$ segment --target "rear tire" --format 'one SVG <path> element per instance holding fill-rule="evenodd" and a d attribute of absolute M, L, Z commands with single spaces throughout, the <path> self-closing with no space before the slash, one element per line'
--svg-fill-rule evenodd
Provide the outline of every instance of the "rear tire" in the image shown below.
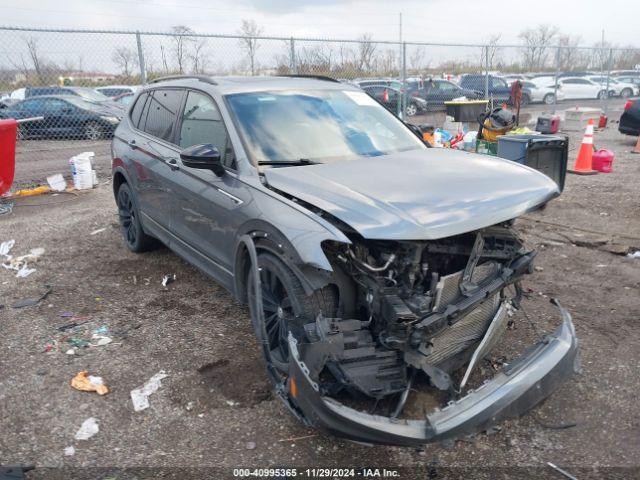
<path fill-rule="evenodd" d="M 525 94 L 523 94 L 521 98 L 521 104 L 520 102 L 521 107 L 526 106 L 531 103 L 530 100 L 529 96 Z"/>
<path fill-rule="evenodd" d="M 140 222 L 140 217 L 137 203 L 131 190 L 127 183 L 122 183 L 119 188 L 116 198 L 118 209 L 119 219 L 121 231 L 125 244 L 129 250 L 135 253 L 140 253 L 151 250 L 158 246 L 158 241 L 145 233 Z"/>
<path fill-rule="evenodd" d="M 549 93 L 544 96 L 543 101 L 545 104 L 550 105 L 555 103 L 555 94 L 551 93 Z"/>
<path fill-rule="evenodd" d="M 258 341 L 261 345 L 266 362 L 274 367 L 280 375 L 287 376 L 289 369 L 289 359 L 288 338 L 289 330 L 299 342 L 303 337 L 305 324 L 314 322 L 319 313 L 326 317 L 335 317 L 337 310 L 337 297 L 333 288 L 328 286 L 307 295 L 299 279 L 286 264 L 273 254 L 264 252 L 258 255 L 262 298 L 262 312 L 257 310 L 254 282 L 254 268 L 250 269 L 247 275 L 247 288 L 249 308 Z"/>
<path fill-rule="evenodd" d="M 602 90 L 598 93 L 597 98 L 598 100 L 602 100 L 608 97 L 606 90 Z"/>
<path fill-rule="evenodd" d="M 102 126 L 97 122 L 92 121 L 85 124 L 84 129 L 84 135 L 86 139 L 91 140 L 98 140 L 103 138 L 104 134 L 104 130 Z"/>
<path fill-rule="evenodd" d="M 632 89 L 629 88 L 625 88 L 621 91 L 620 96 L 623 98 L 628 98 L 632 96 L 633 94 L 633 93 Z"/>

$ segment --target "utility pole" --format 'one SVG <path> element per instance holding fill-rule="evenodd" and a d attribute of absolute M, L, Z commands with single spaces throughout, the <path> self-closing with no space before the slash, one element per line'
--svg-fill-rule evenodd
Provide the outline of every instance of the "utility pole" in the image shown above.
<path fill-rule="evenodd" d="M 402 13 L 399 13 L 399 49 L 398 66 L 400 71 L 403 56 L 403 49 L 402 26 Z M 403 93 L 404 87 L 404 81 L 402 87 L 398 93 L 397 106 L 397 111 L 399 118 L 404 119 L 404 97 Z"/>

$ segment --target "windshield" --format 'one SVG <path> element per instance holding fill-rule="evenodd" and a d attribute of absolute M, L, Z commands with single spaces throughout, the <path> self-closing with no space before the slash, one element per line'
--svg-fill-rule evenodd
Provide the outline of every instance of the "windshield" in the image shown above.
<path fill-rule="evenodd" d="M 88 101 L 93 102 L 102 102 L 110 100 L 108 97 L 92 89 L 88 88 L 77 88 L 73 90 L 79 95 L 79 96 Z"/>
<path fill-rule="evenodd" d="M 352 159 L 362 156 L 379 156 L 395 152 L 427 148 L 418 138 L 394 116 L 364 92 L 356 91 L 322 90 L 312 91 L 305 90 L 243 93 L 227 96 L 228 103 L 236 119 L 252 159 L 260 163 L 279 163 L 308 161 L 321 163 Z"/>

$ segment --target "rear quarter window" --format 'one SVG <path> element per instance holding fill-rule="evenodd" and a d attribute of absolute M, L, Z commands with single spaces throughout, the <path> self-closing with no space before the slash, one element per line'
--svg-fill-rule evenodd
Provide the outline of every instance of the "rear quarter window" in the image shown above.
<path fill-rule="evenodd" d="M 139 124 L 142 112 L 144 108 L 146 102 L 148 98 L 148 93 L 142 93 L 138 98 L 135 104 L 131 110 L 130 119 L 134 127 L 139 128 Z"/>
<path fill-rule="evenodd" d="M 147 109 L 146 121 L 143 130 L 150 135 L 169 142 L 173 142 L 172 134 L 174 126 L 178 116 L 178 112 L 182 100 L 183 90 L 173 89 L 159 89 L 153 91 L 147 102 Z"/>

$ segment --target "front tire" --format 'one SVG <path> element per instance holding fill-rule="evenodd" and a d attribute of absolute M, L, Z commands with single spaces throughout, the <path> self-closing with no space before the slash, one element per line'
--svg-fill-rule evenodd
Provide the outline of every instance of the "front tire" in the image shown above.
<path fill-rule="evenodd" d="M 543 100 L 544 103 L 548 105 L 551 105 L 555 103 L 555 94 L 551 93 L 547 93 L 549 94 L 546 94 Z"/>
<path fill-rule="evenodd" d="M 307 295 L 299 279 L 286 264 L 273 254 L 264 252 L 258 255 L 258 263 L 261 287 L 262 306 L 258 310 L 255 288 L 254 268 L 250 269 L 247 276 L 247 288 L 249 308 L 254 328 L 268 366 L 273 366 L 282 377 L 287 376 L 289 369 L 289 358 L 288 339 L 289 331 L 299 342 L 303 337 L 305 324 L 314 322 L 319 313 L 328 318 L 335 316 L 337 311 L 337 299 L 333 288 L 329 286 Z"/>
<path fill-rule="evenodd" d="M 523 94 L 521 98 L 521 101 L 520 106 L 523 107 L 528 105 L 531 103 L 530 100 L 529 96 L 525 94 Z"/>
<path fill-rule="evenodd" d="M 140 222 L 140 216 L 133 193 L 127 183 L 120 184 L 116 197 L 121 231 L 125 244 L 129 250 L 135 253 L 140 253 L 151 250 L 157 246 L 157 240 L 145 233 Z"/>
<path fill-rule="evenodd" d="M 602 90 L 598 93 L 597 98 L 598 100 L 602 100 L 608 97 L 606 90 Z"/>
<path fill-rule="evenodd" d="M 409 103 L 405 108 L 405 112 L 407 116 L 414 116 L 418 113 L 418 109 L 416 105 L 412 103 Z"/>

